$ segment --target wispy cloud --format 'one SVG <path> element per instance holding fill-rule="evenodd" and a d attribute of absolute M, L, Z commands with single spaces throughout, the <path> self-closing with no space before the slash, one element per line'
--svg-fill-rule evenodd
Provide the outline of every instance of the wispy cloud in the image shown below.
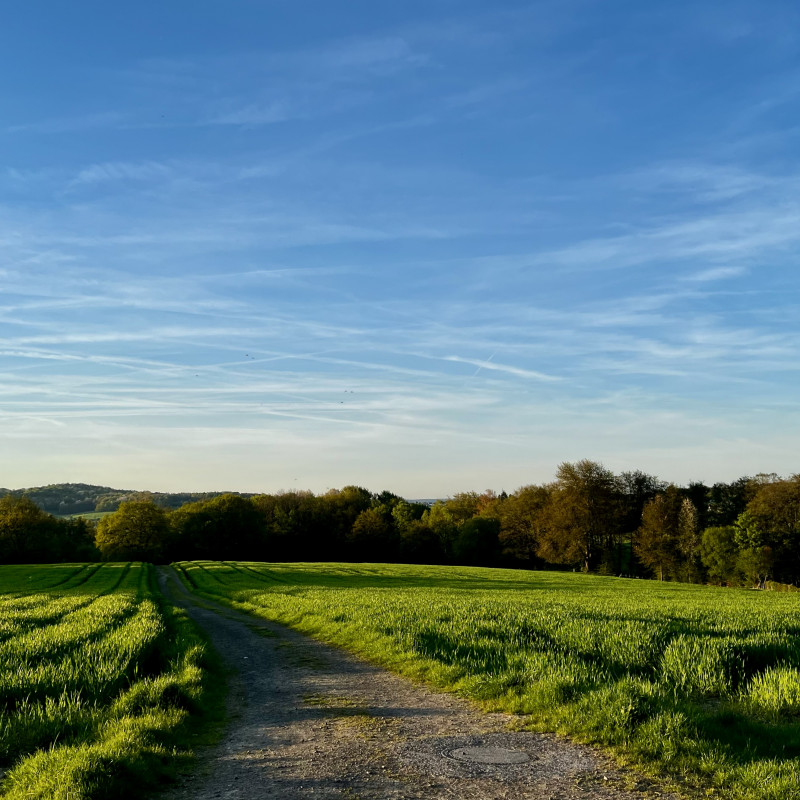
<path fill-rule="evenodd" d="M 690 282 L 703 283 L 739 277 L 747 274 L 747 268 L 738 266 L 736 267 L 720 267 L 707 269 L 685 277 L 684 280 Z"/>
<path fill-rule="evenodd" d="M 702 258 L 708 259 L 763 258 L 765 251 L 800 243 L 800 207 L 788 203 L 782 206 L 708 215 L 697 219 L 668 222 L 658 227 L 650 227 L 633 234 L 592 239 L 540 255 L 537 261 L 569 269 L 602 267 L 613 268 L 625 268 L 641 264 Z"/>
<path fill-rule="evenodd" d="M 736 164 L 717 164 L 705 162 L 667 162 L 619 178 L 621 184 L 642 192 L 657 194 L 674 193 L 691 202 L 716 203 L 729 200 L 785 185 L 787 181 L 786 176 L 773 176 L 745 169 Z"/>
<path fill-rule="evenodd" d="M 429 58 L 401 36 L 377 35 L 344 38 L 315 46 L 282 51 L 239 53 L 234 55 L 147 59 L 114 75 L 118 105 L 126 110 L 102 109 L 81 115 L 60 116 L 11 124 L 4 127 L 7 134 L 35 134 L 48 135 L 87 132 L 106 129 L 137 130 L 224 126 L 256 127 L 335 113 L 345 108 L 371 102 L 371 89 L 357 94 L 358 87 L 391 80 L 404 71 L 423 68 Z M 142 103 L 142 96 L 150 97 L 150 103 Z"/>
<path fill-rule="evenodd" d="M 11 134 L 60 134 L 120 127 L 130 121 L 128 115 L 122 112 L 114 111 L 102 111 L 78 116 L 59 117 L 10 125 L 6 125 L 5 132 Z"/>
<path fill-rule="evenodd" d="M 82 168 L 73 179 L 72 184 L 95 184 L 123 180 L 144 181 L 148 182 L 158 180 L 162 180 L 172 174 L 172 168 L 164 163 L 152 161 L 144 162 L 111 162 L 95 164 Z"/>
<path fill-rule="evenodd" d="M 557 376 L 549 375 L 544 373 L 487 360 L 483 360 L 471 359 L 452 355 L 450 356 L 445 356 L 444 360 L 453 362 L 469 364 L 484 369 L 492 371 L 497 371 L 524 378 L 534 379 L 538 381 L 557 381 L 562 379 Z"/>

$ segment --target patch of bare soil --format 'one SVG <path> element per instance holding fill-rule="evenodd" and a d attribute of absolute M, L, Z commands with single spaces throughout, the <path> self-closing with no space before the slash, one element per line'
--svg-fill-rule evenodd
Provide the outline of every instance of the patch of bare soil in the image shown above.
<path fill-rule="evenodd" d="M 167 794 L 169 800 L 337 798 L 345 800 L 489 800 L 533 798 L 540 800 L 639 800 L 644 797 L 671 797 L 666 793 L 615 768 L 607 759 L 589 748 L 552 736 L 514 730 L 514 716 L 484 713 L 458 697 L 429 690 L 291 630 L 192 596 L 170 568 L 160 569 L 162 590 L 203 628 L 231 671 L 230 721 L 221 744 L 199 754 L 198 769 Z"/>

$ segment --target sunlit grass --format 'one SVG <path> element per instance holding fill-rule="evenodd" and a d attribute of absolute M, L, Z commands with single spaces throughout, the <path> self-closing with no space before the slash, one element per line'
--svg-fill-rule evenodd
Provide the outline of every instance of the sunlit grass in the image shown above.
<path fill-rule="evenodd" d="M 139 798 L 143 789 L 173 775 L 176 765 L 187 758 L 191 711 L 202 712 L 208 704 L 204 694 L 206 647 L 181 611 L 164 604 L 153 584 L 153 566 L 140 564 L 0 566 L 0 769 L 6 770 L 0 792 L 6 798 Z"/>
<path fill-rule="evenodd" d="M 724 796 L 753 800 L 800 797 L 800 601 L 793 595 L 597 577 L 567 573 L 392 565 L 212 563 L 195 562 L 178 565 L 187 582 L 201 593 L 333 642 L 402 673 L 456 691 L 484 703 L 487 708 L 518 712 L 529 727 L 557 731 L 612 748 L 623 759 L 701 790 L 713 788 Z"/>

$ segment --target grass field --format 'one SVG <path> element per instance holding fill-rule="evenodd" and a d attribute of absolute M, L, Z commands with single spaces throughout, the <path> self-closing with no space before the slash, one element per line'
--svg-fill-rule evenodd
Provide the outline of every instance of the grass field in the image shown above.
<path fill-rule="evenodd" d="M 115 512 L 107 511 L 103 511 L 101 512 L 85 512 L 63 515 L 66 519 L 83 518 L 92 521 L 97 521 Z"/>
<path fill-rule="evenodd" d="M 183 615 L 162 601 L 154 584 L 153 566 L 139 564 L 0 566 L 0 772 L 4 772 L 0 793 L 4 799 L 33 798 L 61 800 L 140 797 L 143 790 L 172 774 L 188 753 L 186 743 L 194 729 L 190 712 L 198 719 L 208 719 L 204 682 L 205 645 Z"/>
<path fill-rule="evenodd" d="M 188 584 L 198 592 L 338 644 L 397 671 L 456 690 L 493 708 L 525 713 L 525 724 L 608 746 L 623 758 L 655 774 L 666 775 L 701 793 L 752 800 L 790 800 L 800 798 L 800 605 L 797 595 L 724 589 L 547 572 L 385 565 L 216 563 L 190 562 L 177 565 Z"/>

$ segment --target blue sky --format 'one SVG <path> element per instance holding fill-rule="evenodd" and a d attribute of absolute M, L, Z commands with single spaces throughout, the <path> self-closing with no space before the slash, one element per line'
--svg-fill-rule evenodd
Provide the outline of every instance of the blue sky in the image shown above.
<path fill-rule="evenodd" d="M 550 480 L 558 463 L 590 457 L 617 471 L 639 468 L 676 482 L 729 480 L 761 471 L 795 473 L 800 445 L 798 271 L 800 238 L 800 9 L 795 2 L 454 2 L 181 1 L 124 3 L 8 0 L 0 32 L 0 485 L 14 488 L 69 480 L 153 490 L 320 490 L 352 483 L 422 498 Z"/>

